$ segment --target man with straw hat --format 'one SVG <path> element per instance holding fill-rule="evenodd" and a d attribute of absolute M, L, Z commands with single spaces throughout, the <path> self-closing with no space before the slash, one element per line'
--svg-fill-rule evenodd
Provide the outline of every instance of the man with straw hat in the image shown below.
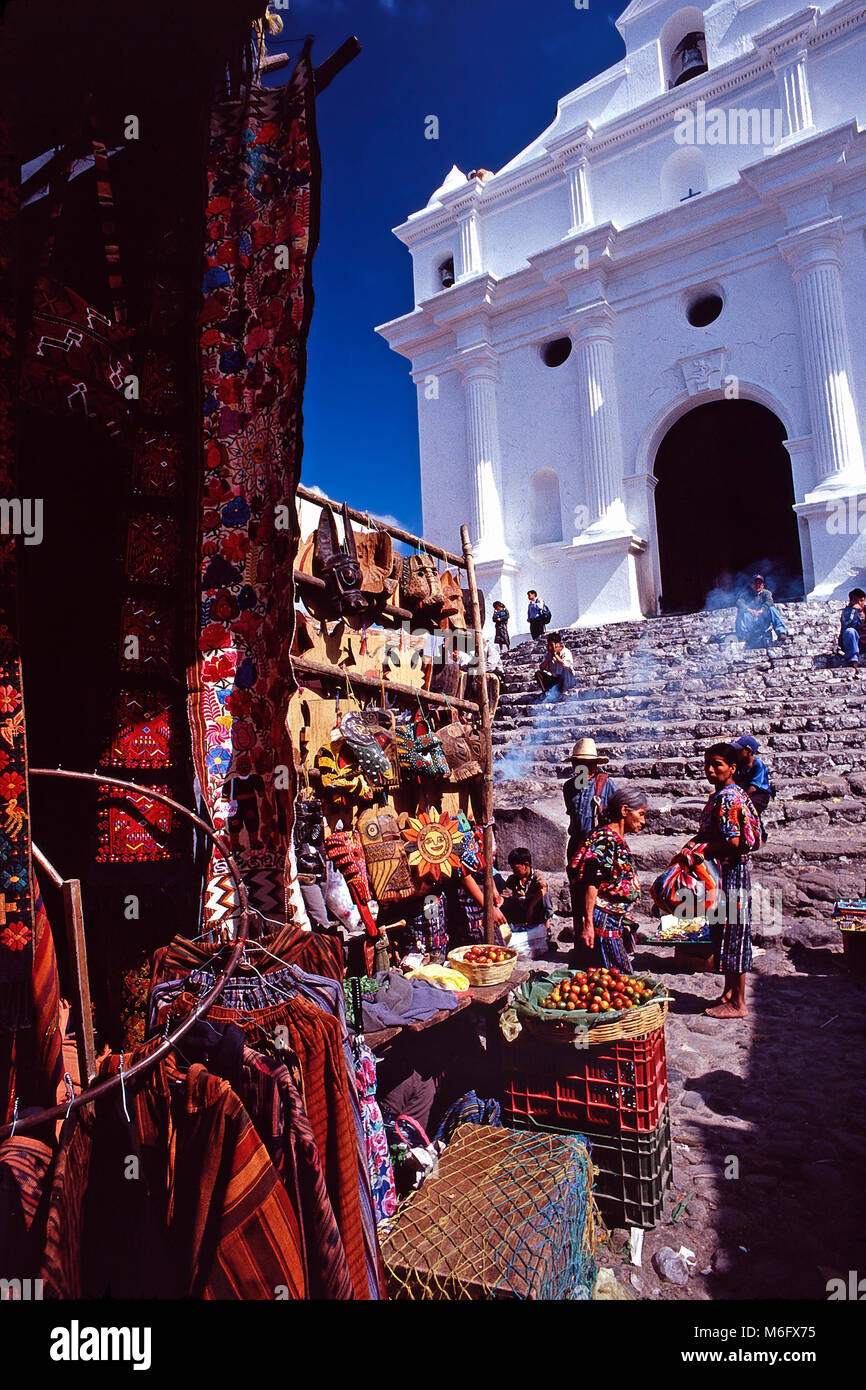
<path fill-rule="evenodd" d="M 576 742 L 571 752 L 572 775 L 563 785 L 563 795 L 569 822 L 569 832 L 566 859 L 567 871 L 572 891 L 572 906 L 575 913 L 574 882 L 571 866 L 578 852 L 590 835 L 602 823 L 608 802 L 617 789 L 616 782 L 599 768 L 610 761 L 606 755 L 598 753 L 594 739 L 585 736 Z M 572 929 L 565 928 L 561 935 L 565 939 L 573 939 Z"/>

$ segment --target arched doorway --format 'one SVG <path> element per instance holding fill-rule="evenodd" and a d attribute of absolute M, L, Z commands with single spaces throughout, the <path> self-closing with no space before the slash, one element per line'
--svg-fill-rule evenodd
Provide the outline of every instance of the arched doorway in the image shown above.
<path fill-rule="evenodd" d="M 778 417 L 765 406 L 749 400 L 721 400 L 697 406 L 671 426 L 657 452 L 654 470 L 658 482 L 655 495 L 663 612 L 697 611 L 707 606 L 723 606 L 750 576 L 759 571 L 780 600 L 803 597 L 802 567 L 790 460 L 783 443 L 787 432 Z"/>

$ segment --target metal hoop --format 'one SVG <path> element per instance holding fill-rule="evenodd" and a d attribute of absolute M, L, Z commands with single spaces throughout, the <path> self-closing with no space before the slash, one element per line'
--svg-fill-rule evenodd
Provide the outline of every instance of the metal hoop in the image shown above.
<path fill-rule="evenodd" d="M 48 1121 L 67 1117 L 71 1111 L 91 1103 L 148 1070 L 169 1053 L 175 1045 L 209 1009 L 219 996 L 238 965 L 248 937 L 251 914 L 247 890 L 229 847 L 211 825 L 174 799 L 138 784 L 99 774 L 55 769 L 30 768 L 30 776 L 56 777 L 111 786 L 149 797 L 171 808 L 194 823 L 216 846 L 224 860 L 238 894 L 241 911 L 238 932 L 229 960 L 210 991 L 167 1037 L 147 1057 L 142 1058 L 127 1070 L 90 1086 L 67 1104 L 56 1105 L 17 1121 L 15 1133 L 34 1128 Z M 9 1136 L 12 1126 L 8 1124 L 0 1126 L 0 1141 Z"/>

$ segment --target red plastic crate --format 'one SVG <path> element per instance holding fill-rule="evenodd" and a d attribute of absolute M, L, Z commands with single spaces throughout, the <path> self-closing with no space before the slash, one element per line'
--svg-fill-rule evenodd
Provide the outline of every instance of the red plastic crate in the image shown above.
<path fill-rule="evenodd" d="M 503 1108 L 509 1122 L 548 1125 L 575 1132 L 585 1126 L 610 1132 L 651 1133 L 658 1128 L 668 1097 L 664 1028 L 638 1039 L 625 1039 L 582 1051 L 564 1046 L 522 1045 L 518 1042 L 505 1050 L 507 1071 L 503 1089 Z"/>

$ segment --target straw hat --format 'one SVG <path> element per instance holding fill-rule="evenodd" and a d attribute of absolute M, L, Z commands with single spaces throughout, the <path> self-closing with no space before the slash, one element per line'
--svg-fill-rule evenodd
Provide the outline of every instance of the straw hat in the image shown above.
<path fill-rule="evenodd" d="M 598 753 L 594 739 L 590 738 L 582 738 L 574 745 L 571 755 L 571 762 L 588 762 L 592 761 L 600 763 L 609 763 L 609 756 Z"/>

